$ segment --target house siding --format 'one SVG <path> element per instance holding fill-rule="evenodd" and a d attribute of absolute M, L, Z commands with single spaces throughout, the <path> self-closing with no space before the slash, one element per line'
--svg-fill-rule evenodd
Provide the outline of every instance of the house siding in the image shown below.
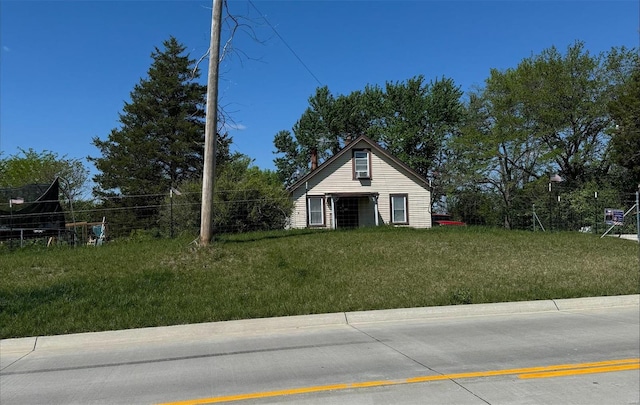
<path fill-rule="evenodd" d="M 417 228 L 431 228 L 430 201 L 430 192 L 401 166 L 385 156 L 381 156 L 372 148 L 368 142 L 362 140 L 353 145 L 353 149 L 366 149 L 371 151 L 371 170 L 372 178 L 365 180 L 353 180 L 352 153 L 345 153 L 325 167 L 321 167 L 322 172 L 310 177 L 306 184 L 302 184 L 292 191 L 292 197 L 294 201 L 294 208 L 290 223 L 292 228 L 307 228 L 307 218 L 306 195 L 312 195 L 316 196 L 334 193 L 378 193 L 378 221 L 380 225 L 391 224 L 390 194 L 407 194 L 409 220 L 407 226 Z M 373 203 L 368 203 L 363 197 L 359 202 L 359 226 L 375 226 Z M 332 227 L 331 199 L 327 198 L 325 202 L 325 222 L 327 229 Z"/>

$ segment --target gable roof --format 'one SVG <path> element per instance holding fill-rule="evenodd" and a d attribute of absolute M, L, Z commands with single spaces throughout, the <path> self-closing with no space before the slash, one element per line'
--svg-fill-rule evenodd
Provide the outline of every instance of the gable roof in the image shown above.
<path fill-rule="evenodd" d="M 315 169 L 304 176 L 289 187 L 288 190 L 293 191 L 325 169 L 333 162 L 353 149 L 359 142 L 363 141 L 370 145 L 371 147 L 378 155 L 383 156 L 390 160 L 399 166 L 411 177 L 418 183 L 426 187 L 430 187 L 428 181 L 407 165 L 383 148 L 376 142 L 364 135 L 361 135 L 353 140 L 333 156 L 326 160 Z"/>

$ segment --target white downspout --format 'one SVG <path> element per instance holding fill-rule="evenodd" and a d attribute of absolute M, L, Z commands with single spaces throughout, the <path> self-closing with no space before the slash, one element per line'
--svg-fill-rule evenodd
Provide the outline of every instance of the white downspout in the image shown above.
<path fill-rule="evenodd" d="M 332 212 L 331 217 L 332 215 L 332 229 L 337 229 L 336 224 L 336 219 L 335 206 L 334 201 L 335 203 L 335 197 L 333 196 L 331 196 L 331 208 Z"/>
<path fill-rule="evenodd" d="M 306 227 L 309 228 L 310 224 L 310 204 L 308 196 L 308 182 L 309 181 L 305 182 L 305 203 L 306 207 L 305 218 Z"/>
<path fill-rule="evenodd" d="M 379 218 L 378 205 L 378 196 L 373 196 L 374 202 L 374 206 L 375 224 L 377 226 L 379 226 L 379 221 L 378 216 Z"/>

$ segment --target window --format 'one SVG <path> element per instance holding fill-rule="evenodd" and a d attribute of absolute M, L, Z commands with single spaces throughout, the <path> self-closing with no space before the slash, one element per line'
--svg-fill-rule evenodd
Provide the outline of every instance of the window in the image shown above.
<path fill-rule="evenodd" d="M 353 158 L 354 156 L 354 179 L 368 179 L 371 177 L 370 168 L 370 155 L 368 151 L 362 150 L 354 151 Z"/>
<path fill-rule="evenodd" d="M 398 195 L 390 195 L 391 209 L 391 222 L 394 224 L 408 224 L 408 194 L 400 194 Z"/>
<path fill-rule="evenodd" d="M 324 201 L 324 197 L 308 197 L 308 226 L 325 226 Z"/>

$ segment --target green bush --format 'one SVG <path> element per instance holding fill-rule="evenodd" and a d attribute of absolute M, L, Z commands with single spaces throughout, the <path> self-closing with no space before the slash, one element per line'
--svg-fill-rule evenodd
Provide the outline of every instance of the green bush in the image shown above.
<path fill-rule="evenodd" d="M 293 207 L 293 202 L 274 172 L 251 166 L 251 161 L 248 157 L 240 156 L 222 167 L 216 179 L 212 217 L 214 232 L 218 234 L 283 229 Z M 180 187 L 181 195 L 174 195 L 165 199 L 161 215 L 161 225 L 164 234 L 197 234 L 200 226 L 201 198 L 201 183 L 186 183 Z"/>

